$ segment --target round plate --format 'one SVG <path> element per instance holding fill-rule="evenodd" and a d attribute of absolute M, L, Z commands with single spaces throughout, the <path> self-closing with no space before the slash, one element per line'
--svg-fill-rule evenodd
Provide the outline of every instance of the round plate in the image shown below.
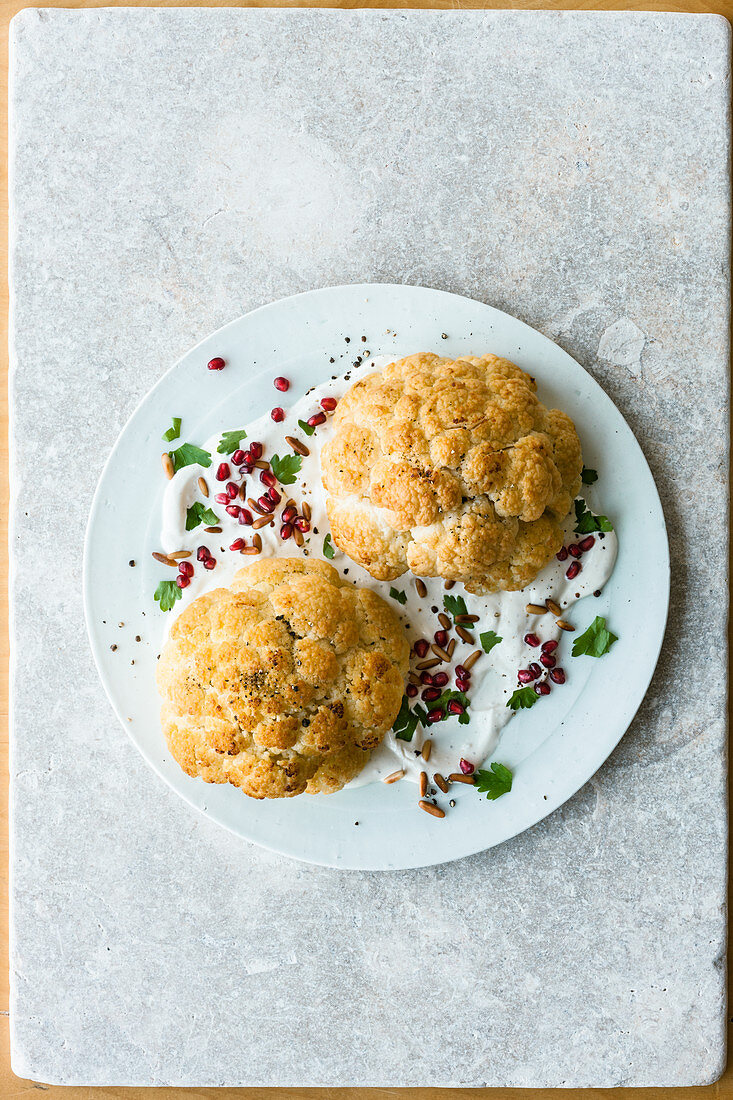
<path fill-rule="evenodd" d="M 669 593 L 668 545 L 661 504 L 643 453 L 620 413 L 592 377 L 559 347 L 518 320 L 479 302 L 422 287 L 366 284 L 327 288 L 284 299 L 239 318 L 202 342 L 169 370 L 142 402 L 122 432 L 103 471 L 90 514 L 85 546 L 84 601 L 91 646 L 104 687 L 125 730 L 153 769 L 188 802 L 240 836 L 272 850 L 310 862 L 343 868 L 394 869 L 436 864 L 487 849 L 530 827 L 563 803 L 587 781 L 617 745 L 642 701 L 656 665 L 665 627 Z M 494 757 L 515 771 L 512 792 L 493 802 L 463 787 L 455 808 L 441 821 L 417 810 L 413 784 L 373 784 L 327 796 L 255 801 L 229 785 L 210 785 L 185 775 L 168 753 L 160 727 L 155 668 L 164 633 L 164 615 L 151 598 L 163 569 L 150 556 L 159 546 L 160 508 L 165 481 L 161 471 L 162 434 L 174 415 L 184 418 L 183 439 L 199 443 L 218 430 L 248 422 L 274 404 L 273 376 L 285 373 L 291 380 L 291 399 L 346 367 L 365 345 L 373 355 L 401 356 L 428 350 L 451 356 L 491 352 L 507 357 L 537 377 L 539 395 L 548 407 L 561 407 L 576 421 L 586 465 L 598 470 L 597 506 L 613 520 L 620 539 L 616 568 L 600 599 L 589 597 L 575 606 L 572 619 L 582 629 L 601 613 L 620 640 L 603 659 L 570 658 L 568 684 L 533 710 L 519 713 L 505 729 Z M 226 358 L 226 370 L 208 372 L 206 362 L 217 354 Z M 630 534 L 644 532 L 645 553 L 639 555 Z"/>

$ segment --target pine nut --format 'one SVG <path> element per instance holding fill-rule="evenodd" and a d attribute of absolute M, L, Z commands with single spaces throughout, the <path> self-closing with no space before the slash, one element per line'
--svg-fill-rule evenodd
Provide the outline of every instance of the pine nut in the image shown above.
<path fill-rule="evenodd" d="M 290 436 L 286 436 L 285 440 L 291 448 L 293 450 L 298 454 L 302 456 L 306 456 L 310 454 L 308 447 L 295 437 Z"/>
<path fill-rule="evenodd" d="M 576 628 L 570 624 L 566 621 L 562 619 L 557 619 L 556 624 L 561 630 L 566 631 L 573 632 Z"/>
<path fill-rule="evenodd" d="M 445 590 L 449 590 L 453 588 L 456 582 L 453 580 L 446 580 L 444 584 L 444 588 Z"/>
<path fill-rule="evenodd" d="M 449 642 L 446 650 L 450 658 L 452 659 L 453 653 L 455 649 L 456 645 L 456 638 L 451 638 Z"/>
<path fill-rule="evenodd" d="M 390 784 L 395 782 L 399 780 L 404 777 L 405 773 L 403 769 L 399 769 L 387 775 L 389 776 L 384 777 L 383 782 L 386 784 Z"/>
<path fill-rule="evenodd" d="M 419 793 L 421 798 L 423 798 L 427 791 L 428 781 L 428 777 L 426 771 L 421 771 L 419 778 Z"/>
<path fill-rule="evenodd" d="M 557 616 L 562 616 L 562 610 L 559 604 L 555 601 L 549 598 L 546 601 L 546 606 L 549 611 L 553 614 Z"/>
<path fill-rule="evenodd" d="M 438 616 L 439 621 L 441 625 L 444 629 L 449 630 L 452 628 L 452 623 L 450 618 L 446 614 L 441 612 Z"/>
<path fill-rule="evenodd" d="M 267 525 L 270 525 L 274 522 L 272 516 L 268 515 L 261 515 L 252 523 L 253 529 L 257 530 Z"/>
<path fill-rule="evenodd" d="M 169 480 L 173 478 L 175 472 L 174 465 L 169 453 L 166 452 L 161 455 L 161 459 L 164 472 L 166 476 Z"/>
<path fill-rule="evenodd" d="M 249 508 L 257 513 L 261 516 L 269 515 L 272 513 L 268 513 L 252 498 L 248 498 L 247 503 Z"/>
<path fill-rule="evenodd" d="M 475 785 L 474 777 L 470 775 L 465 775 L 459 772 L 460 773 L 451 773 L 448 778 L 450 782 L 457 782 L 469 785 Z"/>
<path fill-rule="evenodd" d="M 463 667 L 469 671 L 481 656 L 483 651 L 481 650 L 476 650 L 466 658 L 463 662 Z"/>
<path fill-rule="evenodd" d="M 471 624 L 475 623 L 479 621 L 479 616 L 473 614 L 457 615 L 455 621 L 462 624 Z"/>
<path fill-rule="evenodd" d="M 419 676 L 415 672 L 409 671 L 408 678 L 409 682 L 418 687 L 421 683 Z"/>
<path fill-rule="evenodd" d="M 257 468 L 261 470 L 265 470 L 270 468 L 269 462 L 263 459 L 257 459 L 254 464 L 255 468 Z"/>
<path fill-rule="evenodd" d="M 152 552 L 153 558 L 162 564 L 173 567 L 177 567 L 177 563 L 176 560 L 166 555 L 159 552 Z"/>
<path fill-rule="evenodd" d="M 284 508 L 285 509 L 296 506 L 296 502 L 293 498 L 289 498 L 285 503 Z"/>
<path fill-rule="evenodd" d="M 297 527 L 293 527 L 293 537 L 295 542 L 298 547 L 302 547 L 304 543 L 304 538 L 303 534 Z"/>
<path fill-rule="evenodd" d="M 310 521 L 312 514 L 310 506 L 307 502 L 303 501 L 301 508 L 301 513 L 303 517 L 306 521 Z"/>
<path fill-rule="evenodd" d="M 421 809 L 435 817 L 441 818 L 445 818 L 445 811 L 429 802 L 421 800 L 417 803 Z"/>
<path fill-rule="evenodd" d="M 432 668 L 442 663 L 438 658 L 431 658 L 421 662 L 416 665 L 417 670 L 422 671 Z"/>
<path fill-rule="evenodd" d="M 433 778 L 435 783 L 443 793 L 447 793 L 449 788 L 448 784 L 440 773 L 435 773 Z"/>
<path fill-rule="evenodd" d="M 253 544 L 257 551 L 261 551 L 262 547 L 262 540 L 260 535 L 256 533 L 253 537 Z"/>
<path fill-rule="evenodd" d="M 461 626 L 456 624 L 456 632 L 461 639 L 466 643 L 471 645 L 475 644 L 475 637 Z"/>
<path fill-rule="evenodd" d="M 203 477 L 198 477 L 198 486 L 200 491 L 205 498 L 209 498 L 209 488 L 207 483 Z"/>
<path fill-rule="evenodd" d="M 432 740 L 428 739 L 423 743 L 421 751 L 421 756 L 423 760 L 428 761 L 430 757 L 432 749 Z"/>
<path fill-rule="evenodd" d="M 544 605 L 540 605 L 532 603 L 528 603 L 525 609 L 528 614 L 533 615 L 542 615 L 547 614 L 548 608 Z"/>
<path fill-rule="evenodd" d="M 425 584 L 421 578 L 415 578 L 415 586 L 419 596 L 423 599 L 427 594 L 427 588 Z"/>
<path fill-rule="evenodd" d="M 184 560 L 192 556 L 192 551 L 182 550 L 173 553 L 167 556 L 176 561 Z"/>
<path fill-rule="evenodd" d="M 221 533 L 222 529 L 220 526 L 211 526 L 203 528 L 206 533 Z"/>
<path fill-rule="evenodd" d="M 260 553 L 254 545 L 252 546 L 246 546 L 239 552 L 243 555 L 254 555 Z"/>
<path fill-rule="evenodd" d="M 431 650 L 441 661 L 446 662 L 450 662 L 451 658 L 447 651 L 441 647 L 436 644 L 431 644 Z"/>

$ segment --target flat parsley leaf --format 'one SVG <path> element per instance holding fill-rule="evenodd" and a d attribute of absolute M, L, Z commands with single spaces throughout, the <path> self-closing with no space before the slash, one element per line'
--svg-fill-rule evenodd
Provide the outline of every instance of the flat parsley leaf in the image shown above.
<path fill-rule="evenodd" d="M 531 708 L 535 704 L 539 697 L 531 686 L 527 685 L 516 689 L 507 703 L 506 706 L 514 710 Z"/>
<path fill-rule="evenodd" d="M 493 761 L 489 770 L 478 769 L 475 773 L 475 787 L 481 793 L 485 793 L 488 800 L 494 800 L 511 791 L 513 778 L 512 772 L 505 766 Z"/>
<path fill-rule="evenodd" d="M 323 544 L 323 553 L 325 558 L 332 560 L 335 555 L 335 549 L 332 544 L 331 539 L 331 535 L 327 534 L 324 539 Z"/>
<path fill-rule="evenodd" d="M 312 436 L 316 430 L 315 427 L 310 425 L 306 422 L 302 420 L 298 420 L 299 426 L 307 436 Z"/>
<path fill-rule="evenodd" d="M 411 710 L 408 697 L 403 695 L 401 706 L 392 728 L 397 738 L 408 742 L 412 740 L 418 722 L 425 726 L 427 725 L 427 713 L 423 707 L 418 704 Z"/>
<path fill-rule="evenodd" d="M 584 467 L 582 468 L 581 477 L 582 483 L 586 485 L 591 485 L 597 481 L 598 477 L 597 471 L 591 468 Z"/>
<path fill-rule="evenodd" d="M 613 526 L 606 516 L 600 515 L 596 516 L 586 508 L 585 502 L 581 499 L 576 499 L 575 504 L 576 524 L 575 529 L 575 533 L 580 534 L 585 534 L 597 531 L 605 532 L 609 532 L 613 531 Z"/>
<path fill-rule="evenodd" d="M 296 474 L 300 471 L 302 464 L 302 458 L 298 455 L 285 455 L 282 459 L 275 453 L 270 460 L 271 469 L 275 476 L 281 484 L 286 485 L 293 484 L 296 480 Z"/>
<path fill-rule="evenodd" d="M 571 656 L 586 655 L 599 658 L 606 654 L 619 638 L 607 629 L 605 617 L 597 616 L 585 632 L 577 637 L 574 641 Z"/>
<path fill-rule="evenodd" d="M 210 466 L 212 461 L 211 456 L 208 452 L 194 445 L 188 443 L 184 443 L 178 448 L 170 452 L 170 456 L 173 462 L 175 472 L 189 465 L 198 464 L 206 468 Z"/>
<path fill-rule="evenodd" d="M 217 452 L 221 454 L 229 455 L 238 449 L 240 449 L 241 443 L 247 436 L 247 432 L 243 429 L 224 432 L 220 441 L 217 447 Z"/>
<path fill-rule="evenodd" d="M 157 587 L 154 594 L 154 600 L 159 602 L 161 610 L 166 612 L 172 609 L 176 601 L 182 598 L 182 591 L 178 586 L 175 581 L 166 580 L 160 582 Z"/>
<path fill-rule="evenodd" d="M 182 421 L 182 418 L 178 417 L 172 417 L 172 427 L 162 434 L 162 439 L 165 441 L 170 442 L 180 437 L 180 429 Z"/>
<path fill-rule="evenodd" d="M 468 613 L 465 601 L 461 596 L 444 595 L 443 600 L 444 607 L 446 611 L 455 617 L 459 615 L 465 615 Z"/>
<path fill-rule="evenodd" d="M 391 586 L 389 593 L 390 597 L 394 599 L 402 605 L 406 605 L 407 598 L 406 593 L 395 588 Z"/>
<path fill-rule="evenodd" d="M 494 631 L 488 631 L 480 634 L 480 642 L 485 653 L 489 654 L 491 650 L 503 640 L 502 637 L 498 636 Z"/>
<path fill-rule="evenodd" d="M 202 502 L 195 502 L 192 506 L 187 509 L 186 522 L 186 531 L 192 531 L 203 522 L 208 526 L 218 525 L 219 519 L 214 512 Z"/>

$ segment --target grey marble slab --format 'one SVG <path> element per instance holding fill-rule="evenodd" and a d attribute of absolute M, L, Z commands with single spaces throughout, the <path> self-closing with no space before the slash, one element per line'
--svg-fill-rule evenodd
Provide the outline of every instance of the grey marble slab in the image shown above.
<path fill-rule="evenodd" d="M 659 14 L 370 12 L 105 9 L 82 11 L 30 9 L 14 18 L 11 29 L 12 377 L 12 1054 L 15 1073 L 49 1082 L 92 1084 L 669 1086 L 711 1081 L 724 1062 L 728 330 L 729 268 L 729 30 L 722 17 Z M 187 807 L 149 771 L 117 723 L 99 685 L 85 637 L 80 582 L 83 534 L 90 501 L 104 459 L 130 412 L 168 365 L 205 334 L 255 305 L 314 286 L 364 280 L 422 283 L 490 301 L 553 337 L 594 374 L 627 417 L 651 463 L 666 510 L 673 564 L 673 606 L 659 669 L 639 716 L 610 760 L 570 802 L 533 830 L 484 855 L 431 869 L 389 874 L 341 872 L 302 865 L 243 844 Z"/>

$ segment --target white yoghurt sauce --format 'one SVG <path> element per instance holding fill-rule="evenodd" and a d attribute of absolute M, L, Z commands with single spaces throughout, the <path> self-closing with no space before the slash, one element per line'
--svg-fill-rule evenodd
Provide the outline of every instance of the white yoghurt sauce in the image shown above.
<path fill-rule="evenodd" d="M 540 650 L 524 643 L 526 633 L 535 632 L 543 642 L 563 635 L 551 613 L 542 617 L 528 615 L 525 605 L 551 598 L 566 611 L 576 600 L 603 588 L 613 570 L 617 552 L 616 532 L 595 535 L 595 545 L 581 557 L 582 572 L 572 581 L 564 576 L 573 559 L 551 562 L 524 590 L 479 596 L 469 593 L 457 582 L 449 594 L 464 597 L 468 613 L 480 616 L 470 629 L 476 644 L 466 644 L 451 630 L 456 642 L 452 665 L 438 665 L 429 672 L 448 671 L 448 688 L 455 688 L 454 668 L 480 647 L 479 633 L 493 630 L 503 641 L 478 659 L 471 669 L 469 724 L 460 724 L 456 715 L 423 729 L 419 723 L 411 742 L 402 741 L 390 730 L 362 771 L 348 786 L 360 786 L 383 778 L 399 768 L 415 783 L 426 764 L 416 753 L 427 738 L 433 742 L 429 768 L 446 776 L 458 770 L 461 757 L 478 767 L 493 753 L 503 727 L 515 713 L 506 704 L 517 685 L 517 670 L 539 661 Z M 292 485 L 277 485 L 283 499 L 274 512 L 275 524 L 258 529 L 262 542 L 261 556 L 324 558 L 324 537 L 330 533 L 320 472 L 320 451 L 331 435 L 331 417 L 308 438 L 297 424 L 319 411 L 321 397 L 341 397 L 356 380 L 394 361 L 390 356 L 372 358 L 312 390 L 285 411 L 285 420 L 275 424 L 268 412 L 249 424 L 225 424 L 221 431 L 247 428 L 242 450 L 256 440 L 263 445 L 263 458 L 293 454 L 284 437 L 295 436 L 310 448 Z M 214 498 L 230 480 L 241 485 L 239 473 L 229 456 L 216 453 L 221 432 L 202 445 L 213 456 L 210 468 L 194 465 L 181 468 L 168 483 L 163 499 L 161 542 L 164 553 L 192 550 L 193 578 L 167 619 L 169 624 L 195 598 L 212 589 L 227 586 L 238 571 L 258 558 L 230 551 L 227 547 L 240 537 L 252 545 L 253 527 L 240 525 Z M 391 582 L 377 581 L 333 545 L 336 553 L 330 563 L 350 582 L 376 590 L 404 622 L 411 643 L 422 637 L 432 643 L 446 591 L 443 579 L 423 577 L 428 593 L 421 599 L 409 572 Z M 311 506 L 311 529 L 301 550 L 292 538 L 284 541 L 279 537 L 280 516 L 286 500 L 292 497 L 298 506 L 304 500 Z M 203 500 L 197 481 L 202 475 L 210 488 L 207 504 L 219 518 L 220 534 L 205 533 L 203 524 L 187 533 L 186 511 L 194 502 Z M 266 490 L 257 470 L 247 476 L 246 497 L 259 498 Z M 218 564 L 209 572 L 196 559 L 196 550 L 204 544 Z M 565 545 L 586 537 L 574 535 L 575 516 L 573 509 L 565 522 Z M 229 462 L 232 476 L 220 483 L 215 479 L 219 463 Z M 404 606 L 389 596 L 390 587 L 406 594 Z M 273 388 L 273 406 L 288 398 Z M 410 701 L 430 710 L 431 705 L 418 698 Z M 421 660 L 413 654 L 411 669 Z M 563 690 L 563 685 L 550 684 L 552 690 Z"/>

